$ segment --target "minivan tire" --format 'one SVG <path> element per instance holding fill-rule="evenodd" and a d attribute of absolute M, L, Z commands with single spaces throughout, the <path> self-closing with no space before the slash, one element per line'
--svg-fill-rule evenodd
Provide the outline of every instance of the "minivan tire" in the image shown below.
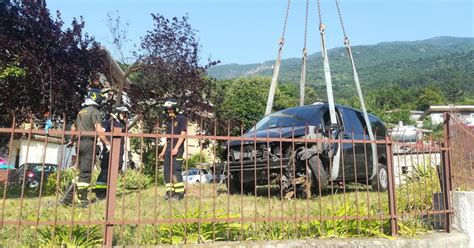
<path fill-rule="evenodd" d="M 377 170 L 377 174 L 371 181 L 371 185 L 373 190 L 379 192 L 384 192 L 388 190 L 388 173 L 387 166 L 383 164 L 379 163 L 378 166 Z"/>
<path fill-rule="evenodd" d="M 308 164 L 307 173 L 306 171 L 307 181 L 303 188 L 297 189 L 296 197 L 301 198 L 306 198 L 308 199 L 314 196 L 320 195 L 327 188 L 328 184 L 328 177 L 321 160 L 317 155 L 313 155 L 313 156 L 309 158 L 307 162 Z M 295 161 L 295 166 L 302 166 L 306 167 L 306 160 Z M 290 165 L 296 157 L 296 156 L 292 155 L 290 159 Z"/>

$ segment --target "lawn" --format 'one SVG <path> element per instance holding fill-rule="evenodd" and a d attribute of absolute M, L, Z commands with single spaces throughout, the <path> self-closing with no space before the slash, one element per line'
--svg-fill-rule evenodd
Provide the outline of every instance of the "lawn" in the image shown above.
<path fill-rule="evenodd" d="M 114 225 L 113 236 L 115 245 L 139 245 L 196 243 L 225 240 L 270 240 L 314 238 L 372 236 L 387 237 L 389 231 L 388 192 L 378 193 L 363 185 L 334 185 L 320 195 L 309 199 L 283 199 L 277 187 L 257 187 L 256 195 L 228 195 L 224 185 L 208 184 L 186 185 L 186 197 L 181 201 L 167 201 L 163 199 L 165 189 L 161 182 L 147 179 L 140 172 L 132 172 L 121 178 L 114 205 L 115 209 L 113 218 L 109 218 L 109 223 Z M 65 207 L 57 203 L 61 195 L 50 194 L 56 191 L 56 183 L 53 179 L 46 190 L 50 195 L 40 197 L 38 192 L 30 193 L 26 192 L 22 200 L 18 189 L 7 192 L 6 198 L 2 193 L 0 209 L 2 227 L 1 231 L 0 246 L 35 245 L 45 244 L 52 245 L 59 245 L 63 244 L 89 246 L 98 245 L 102 243 L 106 217 L 106 200 L 100 200 L 87 208 Z M 439 181 L 435 172 L 425 171 L 397 188 L 398 227 L 401 236 L 412 236 L 427 230 L 426 211 L 433 210 L 432 194 L 439 191 Z M 69 180 L 65 175 L 61 183 L 63 189 Z"/>

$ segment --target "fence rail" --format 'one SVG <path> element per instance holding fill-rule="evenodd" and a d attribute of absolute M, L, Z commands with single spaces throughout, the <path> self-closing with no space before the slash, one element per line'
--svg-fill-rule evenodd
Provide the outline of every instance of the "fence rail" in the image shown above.
<path fill-rule="evenodd" d="M 445 118 L 448 132 L 446 136 L 447 141 L 452 152 L 451 153 L 450 163 L 452 167 L 452 179 L 454 189 L 467 190 L 474 190 L 474 131 L 473 126 L 469 127 L 461 117 L 455 113 L 446 113 Z"/>
<path fill-rule="evenodd" d="M 164 200 L 163 163 L 157 156 L 161 152 L 160 139 L 176 137 L 157 133 L 123 133 L 118 130 L 106 134 L 113 142 L 110 154 L 107 197 L 82 208 L 78 205 L 62 206 L 59 201 L 67 186 L 75 177 L 77 170 L 70 166 L 75 160 L 73 155 L 65 153 L 66 137 L 73 134 L 98 140 L 96 132 L 67 132 L 63 126 L 60 130 L 50 130 L 47 136 L 44 130 L 28 130 L 14 127 L 0 128 L 0 136 L 8 136 L 8 152 L 4 159 L 9 166 L 0 171 L 1 200 L 0 219 L 1 245 L 29 244 L 59 244 L 67 242 L 85 245 L 139 245 L 197 243 L 238 240 L 283 239 L 330 237 L 406 235 L 431 228 L 441 228 L 449 232 L 450 200 L 444 192 L 451 190 L 450 162 L 457 166 L 456 161 L 467 157 L 462 152 L 471 147 L 472 142 L 459 148 L 457 140 L 464 136 L 454 121 L 448 126 L 449 141 L 426 141 L 410 150 L 396 151 L 402 144 L 385 137 L 371 142 L 365 135 L 333 139 L 322 133 L 311 136 L 306 133 L 305 138 L 286 138 L 267 133 L 266 137 L 249 137 L 226 135 L 186 135 L 183 172 L 196 167 L 197 175 L 184 174 L 186 193 L 182 201 Z M 131 153 L 123 153 L 124 163 L 120 163 L 121 149 L 130 143 Z M 100 156 L 92 162 L 93 175 L 97 176 Z M 463 182 L 458 170 L 452 175 L 454 182 Z M 377 161 L 372 162 L 373 147 L 377 149 Z M 472 158 L 466 169 L 472 174 Z M 50 171 L 46 170 L 48 164 L 57 165 Z M 35 164 L 30 171 L 25 164 Z M 335 158 L 339 150 L 340 164 Z M 38 184 L 31 184 L 32 177 Z M 94 152 L 101 149 L 94 146 Z"/>

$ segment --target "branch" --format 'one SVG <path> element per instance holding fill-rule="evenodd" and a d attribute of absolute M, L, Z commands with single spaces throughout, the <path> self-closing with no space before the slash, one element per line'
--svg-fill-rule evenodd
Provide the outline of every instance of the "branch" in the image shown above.
<path fill-rule="evenodd" d="M 142 115 L 140 114 L 138 115 L 136 115 L 130 122 L 127 126 L 127 132 L 131 129 L 137 124 L 139 119 L 141 119 Z"/>

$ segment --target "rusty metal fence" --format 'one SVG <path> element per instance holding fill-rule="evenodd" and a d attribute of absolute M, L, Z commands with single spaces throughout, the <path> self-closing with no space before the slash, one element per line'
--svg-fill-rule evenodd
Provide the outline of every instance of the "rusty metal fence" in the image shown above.
<path fill-rule="evenodd" d="M 465 120 L 458 114 L 454 113 L 446 113 L 445 115 L 446 135 L 445 133 L 446 143 L 448 143 L 452 151 L 449 163 L 451 164 L 452 172 L 452 183 L 454 189 L 463 190 L 474 190 L 474 129 L 466 124 Z"/>
<path fill-rule="evenodd" d="M 317 131 L 305 138 L 285 138 L 268 133 L 263 137 L 230 135 L 231 127 L 215 128 L 212 135 L 187 133 L 185 143 L 186 149 L 182 168 L 186 192 L 183 200 L 164 200 L 163 163 L 158 157 L 163 139 L 175 137 L 158 133 L 144 133 L 139 130 L 123 134 L 120 130 L 105 134 L 112 140 L 106 199 L 94 200 L 94 186 L 90 186 L 90 203 L 86 207 L 61 205 L 59 201 L 68 183 L 72 181 L 77 173 L 73 165 L 74 157 L 64 152 L 67 137 L 73 134 L 83 137 L 92 137 L 97 141 L 97 132 L 68 132 L 64 126 L 59 130 L 50 130 L 47 136 L 44 130 L 17 128 L 13 120 L 12 127 L 0 128 L 0 135 L 8 136 L 8 151 L 4 156 L 4 163 L 9 165 L 0 170 L 1 201 L 0 218 L 0 245 L 79 245 L 88 246 L 176 244 L 247 240 L 270 240 L 337 237 L 410 235 L 434 228 L 450 230 L 451 200 L 443 193 L 451 190 L 450 163 L 457 159 L 458 146 L 452 144 L 458 135 L 456 131 L 449 131 L 450 142 L 427 139 L 411 149 L 400 151 L 402 144 L 385 137 L 372 141 L 356 134 L 340 139 L 332 139 Z M 123 163 L 119 165 L 123 143 L 130 147 L 130 153 L 124 152 Z M 92 165 L 93 175 L 98 176 L 98 155 Z M 469 159 L 468 167 L 472 177 L 472 159 L 461 152 L 461 156 Z M 47 171 L 45 164 L 57 164 L 55 171 Z M 38 164 L 31 172 L 21 165 Z M 36 175 L 37 184 L 31 185 L 29 176 Z M 227 135 L 217 135 L 218 130 L 227 130 Z M 378 154 L 373 161 L 372 152 L 376 150 Z M 454 179 L 460 178 L 458 173 L 453 173 Z"/>

